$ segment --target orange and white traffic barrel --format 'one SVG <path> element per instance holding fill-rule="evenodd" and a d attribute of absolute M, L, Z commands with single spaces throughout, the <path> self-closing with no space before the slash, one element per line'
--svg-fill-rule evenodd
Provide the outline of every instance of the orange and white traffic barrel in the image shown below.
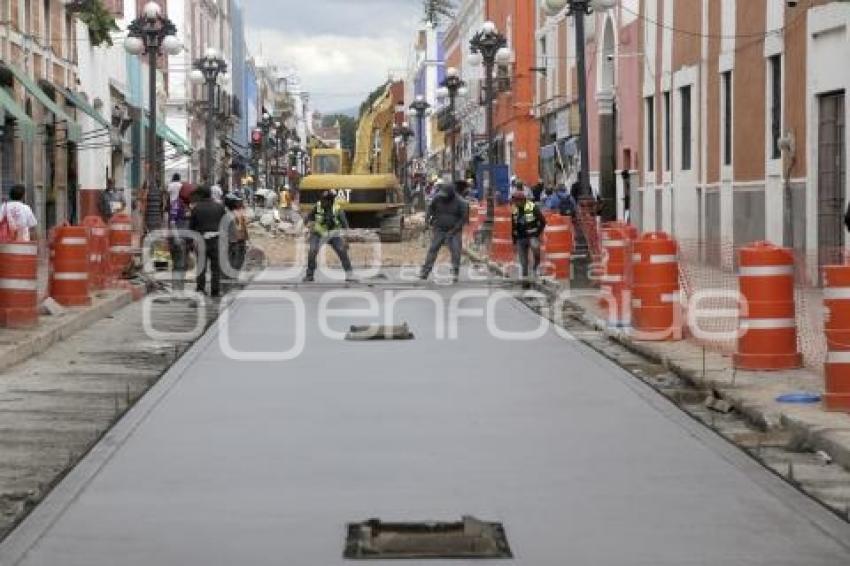
<path fill-rule="evenodd" d="M 109 249 L 111 268 L 111 275 L 114 277 L 120 277 L 131 263 L 134 249 L 132 240 L 133 230 L 131 217 L 124 213 L 120 213 L 113 216 L 110 221 L 109 228 Z"/>
<path fill-rule="evenodd" d="M 109 249 L 110 245 L 109 240 L 109 226 L 98 216 L 89 216 L 84 219 L 83 223 L 89 230 L 89 280 L 91 288 L 97 290 L 105 289 L 110 278 L 111 267 Z"/>
<path fill-rule="evenodd" d="M 35 326 L 38 322 L 38 244 L 34 242 L 10 242 L 0 244 L 0 325 L 7 328 L 29 328 Z"/>
<path fill-rule="evenodd" d="M 51 297 L 63 306 L 86 306 L 91 304 L 91 298 L 89 294 L 89 268 L 88 229 L 83 226 L 61 226 L 56 229 L 53 245 L 53 263 L 50 284 L 50 291 Z"/>
<path fill-rule="evenodd" d="M 681 304 L 679 281 L 678 244 L 668 234 L 661 232 L 646 233 L 634 242 L 632 256 L 632 326 L 639 340 L 662 341 L 682 338 L 682 327 Z"/>
<path fill-rule="evenodd" d="M 739 287 L 741 295 L 746 302 L 746 312 L 739 315 L 739 335 L 737 349 L 733 362 L 736 368 L 747 370 L 778 370 L 798 368 L 802 366 L 802 354 L 798 351 L 794 289 L 794 257 L 789 249 L 776 246 L 768 242 L 756 242 L 739 250 Z"/>
<path fill-rule="evenodd" d="M 512 210 L 510 206 L 498 206 L 495 210 L 493 230 L 490 253 L 490 260 L 499 263 L 509 263 L 513 261 L 514 257 L 514 250 L 512 238 L 512 219 L 511 221 Z"/>
<path fill-rule="evenodd" d="M 827 345 L 827 351 L 825 363 L 825 385 L 824 406 L 827 410 L 850 412 L 850 265 L 837 265 L 824 267 L 824 282 L 825 330 Z"/>
<path fill-rule="evenodd" d="M 571 279 L 572 271 L 572 257 L 574 246 L 574 237 L 571 219 L 560 214 L 548 213 L 546 217 L 547 224 L 544 233 L 543 249 L 546 266 L 554 278 L 560 280 Z"/>
<path fill-rule="evenodd" d="M 601 239 L 603 271 L 600 277 L 600 303 L 607 311 L 607 318 L 609 326 L 621 327 L 630 325 L 630 304 L 629 281 L 631 265 L 631 232 L 618 223 L 610 223 L 602 227 Z"/>

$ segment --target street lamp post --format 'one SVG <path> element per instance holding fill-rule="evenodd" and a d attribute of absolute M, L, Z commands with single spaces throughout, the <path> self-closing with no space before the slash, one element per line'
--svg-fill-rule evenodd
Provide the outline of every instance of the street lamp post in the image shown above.
<path fill-rule="evenodd" d="M 227 65 L 216 49 L 211 47 L 207 49 L 205 55 L 194 62 L 194 69 L 191 74 L 191 80 L 197 84 L 205 84 L 207 91 L 207 102 L 206 145 L 204 175 L 209 183 L 215 183 L 215 118 L 214 105 L 217 79 L 227 71 Z"/>
<path fill-rule="evenodd" d="M 494 77 L 495 64 L 508 64 L 513 56 L 508 46 L 506 38 L 498 30 L 495 24 L 491 21 L 487 21 L 470 41 L 471 52 L 470 63 L 476 66 L 483 62 L 485 73 L 485 103 L 487 150 L 487 169 L 485 173 L 484 185 L 487 208 L 486 218 L 482 230 L 482 240 L 487 246 L 491 242 L 495 212 L 495 202 L 494 189 L 492 181 L 492 167 L 497 160 L 496 150 L 494 142 L 494 127 L 493 104 L 495 98 Z"/>
<path fill-rule="evenodd" d="M 550 15 L 555 15 L 568 6 L 568 15 L 574 17 L 575 26 L 576 58 L 576 68 L 579 104 L 580 124 L 581 129 L 579 143 L 579 148 L 581 157 L 579 183 L 580 189 L 579 193 L 580 199 L 588 199 L 592 197 L 589 179 L 589 159 L 587 97 L 585 40 L 585 16 L 592 14 L 594 10 L 606 10 L 616 6 L 616 0 L 543 0 L 543 7 L 545 12 Z"/>
<path fill-rule="evenodd" d="M 421 175 L 425 173 L 424 158 L 424 148 L 427 138 L 424 131 L 424 120 L 427 113 L 430 112 L 431 106 L 426 100 L 424 95 L 417 95 L 409 107 L 409 115 L 417 120 L 416 134 L 417 140 L 417 163 L 421 170 L 415 170 L 416 174 Z M 424 207 L 424 184 L 422 184 L 417 191 L 419 206 Z M 411 202 L 410 207 L 414 207 L 417 205 Z"/>
<path fill-rule="evenodd" d="M 265 184 L 266 190 L 270 190 L 271 186 L 271 172 L 268 153 L 270 132 L 273 125 L 273 121 L 271 115 L 264 111 L 259 125 L 262 132 L 262 147 L 263 159 L 265 166 Z"/>
<path fill-rule="evenodd" d="M 410 116 L 417 118 L 417 156 L 420 160 L 424 158 L 424 142 L 423 138 L 424 130 L 424 119 L 431 106 L 425 99 L 424 95 L 417 95 L 414 101 L 410 105 Z"/>
<path fill-rule="evenodd" d="M 147 54 L 149 67 L 149 116 L 147 146 L 147 179 L 148 186 L 145 216 L 145 225 L 148 230 L 155 230 L 161 228 L 163 206 L 161 189 L 158 174 L 156 131 L 157 116 L 156 105 L 156 79 L 157 59 L 164 49 L 167 54 L 175 55 L 182 51 L 182 44 L 176 36 L 177 30 L 173 22 L 163 15 L 161 7 L 152 1 L 143 6 L 142 15 L 128 24 L 128 36 L 125 40 L 125 49 L 131 54 L 136 55 Z"/>
<path fill-rule="evenodd" d="M 449 102 L 448 113 L 448 128 L 450 133 L 451 149 L 451 177 L 452 181 L 456 181 L 456 171 L 457 167 L 456 158 L 456 138 L 457 130 L 456 101 L 458 97 L 465 97 L 468 93 L 465 82 L 459 77 L 458 70 L 454 67 L 449 67 L 446 72 L 446 77 L 442 82 L 438 92 L 438 96 L 443 99 L 448 98 Z"/>
<path fill-rule="evenodd" d="M 409 199 L 409 192 L 407 168 L 408 164 L 408 158 L 406 149 L 407 144 L 414 134 L 406 121 L 393 128 L 393 134 L 396 145 L 396 149 L 394 156 L 396 174 L 401 178 L 405 193 L 406 199 Z M 404 158 L 403 163 L 400 158 L 401 147 L 405 148 Z"/>

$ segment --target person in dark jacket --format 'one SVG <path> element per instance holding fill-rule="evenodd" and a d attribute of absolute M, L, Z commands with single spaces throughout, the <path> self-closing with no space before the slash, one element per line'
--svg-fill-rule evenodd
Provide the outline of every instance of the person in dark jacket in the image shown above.
<path fill-rule="evenodd" d="M 308 264 L 304 282 L 314 282 L 314 276 L 317 265 L 317 257 L 323 244 L 328 243 L 336 253 L 346 274 L 346 281 L 354 281 L 352 264 L 348 255 L 345 242 L 342 237 L 341 231 L 350 229 L 345 213 L 336 201 L 336 193 L 332 191 L 325 191 L 316 205 L 306 218 L 306 222 L 310 231 L 309 244 Z"/>
<path fill-rule="evenodd" d="M 518 257 L 524 283 L 524 287 L 528 287 L 529 269 L 529 251 L 533 258 L 533 275 L 537 274 L 541 260 L 541 240 L 546 224 L 545 218 L 536 203 L 529 201 L 523 191 L 514 191 L 512 195 L 512 238 Z"/>
<path fill-rule="evenodd" d="M 112 217 L 121 206 L 120 198 L 116 192 L 114 179 L 108 178 L 106 182 L 106 187 L 101 196 L 99 204 L 99 211 L 101 216 L 106 223 L 109 223 Z"/>
<path fill-rule="evenodd" d="M 444 244 L 449 248 L 451 254 L 453 279 L 456 283 L 459 277 L 462 248 L 462 238 L 461 231 L 468 218 L 468 206 L 465 200 L 456 194 L 455 187 L 449 184 L 440 184 L 435 197 L 430 203 L 426 216 L 426 224 L 432 228 L 432 238 L 425 262 L 421 269 L 420 278 L 424 280 L 428 279 L 441 249 Z"/>
<path fill-rule="evenodd" d="M 205 243 L 205 249 L 204 258 L 199 254 L 197 259 L 200 269 L 197 279 L 196 291 L 204 294 L 206 290 L 206 275 L 208 267 L 211 274 L 210 296 L 215 297 L 220 296 L 220 283 L 221 277 L 219 245 L 224 245 L 227 250 L 227 234 L 221 235 L 222 221 L 226 213 L 224 206 L 212 200 L 211 192 L 209 186 L 201 186 L 196 189 L 195 194 L 197 201 L 192 209 L 189 224 L 189 229 L 198 233 Z"/>
<path fill-rule="evenodd" d="M 534 202 L 538 203 L 542 201 L 543 196 L 545 189 L 544 183 L 542 179 L 538 179 L 537 183 L 532 189 L 532 194 Z"/>

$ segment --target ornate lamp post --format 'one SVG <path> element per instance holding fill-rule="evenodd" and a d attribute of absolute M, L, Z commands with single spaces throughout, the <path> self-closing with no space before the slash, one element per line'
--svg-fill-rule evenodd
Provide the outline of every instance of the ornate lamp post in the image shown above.
<path fill-rule="evenodd" d="M 496 64 L 508 64 L 512 58 L 512 53 L 507 46 L 507 41 L 504 35 L 499 32 L 495 24 L 491 21 L 486 21 L 470 41 L 471 55 L 468 61 L 475 66 L 484 63 L 485 75 L 485 94 L 486 134 L 488 147 L 487 154 L 487 168 L 484 179 L 484 186 L 487 209 L 486 219 L 482 231 L 482 237 L 485 245 L 489 245 L 492 235 L 495 210 L 495 200 L 492 179 L 492 166 L 497 162 L 496 148 L 494 143 L 493 102 L 495 100 L 494 71 Z"/>
<path fill-rule="evenodd" d="M 449 102 L 448 111 L 448 128 L 450 133 L 451 147 L 451 177 L 452 181 L 456 181 L 456 172 L 457 168 L 456 157 L 456 136 L 458 128 L 458 122 L 456 114 L 456 100 L 458 97 L 465 98 L 468 94 L 468 90 L 465 83 L 459 76 L 458 70 L 454 67 L 449 67 L 446 72 L 446 76 L 438 90 L 438 97 L 444 99 L 448 98 Z"/>
<path fill-rule="evenodd" d="M 396 143 L 396 150 L 394 154 L 396 165 L 396 174 L 402 179 L 402 183 L 405 191 L 406 198 L 409 191 L 407 175 L 407 164 L 408 160 L 407 155 L 406 148 L 409 141 L 415 134 L 406 121 L 393 127 L 393 136 Z M 405 148 L 404 161 L 400 162 L 400 156 L 401 148 Z"/>
<path fill-rule="evenodd" d="M 423 136 L 424 132 L 424 119 L 431 106 L 425 99 L 424 95 L 417 95 L 409 107 L 409 116 L 417 118 L 417 156 L 420 160 L 424 158 L 424 140 L 427 139 Z"/>
<path fill-rule="evenodd" d="M 616 6 L 617 0 L 543 0 L 542 6 L 547 15 L 556 15 L 568 6 L 568 15 L 574 16 L 575 28 L 576 54 L 576 68 L 581 132 L 579 141 L 581 158 L 580 173 L 580 198 L 591 198 L 592 194 L 589 182 L 589 160 L 587 98 L 585 42 L 585 16 L 591 14 L 595 10 L 606 10 Z"/>
<path fill-rule="evenodd" d="M 216 86 L 219 76 L 227 72 L 227 64 L 215 48 L 210 47 L 206 51 L 205 55 L 194 62 L 194 68 L 190 76 L 191 80 L 197 84 L 205 84 L 207 91 L 207 114 L 205 163 L 203 175 L 209 183 L 215 183 L 215 162 L 216 152 L 215 133 L 216 129 L 214 108 L 216 95 Z"/>
<path fill-rule="evenodd" d="M 159 178 L 159 169 L 157 161 L 156 136 L 157 113 L 156 108 L 156 81 L 157 59 L 164 49 L 167 54 L 176 55 L 182 51 L 182 44 L 176 36 L 177 30 L 173 22 L 163 15 L 160 5 L 151 1 L 143 7 L 142 14 L 128 25 L 128 36 L 125 40 L 125 48 L 128 53 L 135 55 L 147 54 L 149 70 L 149 122 L 147 144 L 147 178 L 148 188 L 145 215 L 145 224 L 148 231 L 160 228 L 162 224 L 162 194 Z"/>
<path fill-rule="evenodd" d="M 267 190 L 269 190 L 271 186 L 271 171 L 268 152 L 269 144 L 269 138 L 271 130 L 274 124 L 272 117 L 268 112 L 264 112 L 258 125 L 262 133 L 262 149 L 263 159 L 265 166 L 265 185 Z"/>

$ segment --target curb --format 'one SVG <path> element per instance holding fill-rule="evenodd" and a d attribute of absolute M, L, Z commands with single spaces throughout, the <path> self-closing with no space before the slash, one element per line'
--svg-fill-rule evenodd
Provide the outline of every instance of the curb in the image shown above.
<path fill-rule="evenodd" d="M 81 310 L 70 310 L 62 316 L 60 321 L 48 328 L 38 328 L 28 331 L 28 335 L 19 342 L 11 345 L 4 351 L 0 351 L 0 373 L 38 354 L 43 352 L 56 343 L 92 325 L 103 318 L 132 303 L 134 299 L 134 292 L 130 290 L 107 290 L 98 293 L 106 293 L 108 296 Z"/>
<path fill-rule="evenodd" d="M 652 362 L 663 366 L 679 377 L 697 387 L 714 390 L 722 399 L 727 401 L 748 420 L 766 430 L 783 429 L 790 431 L 795 441 L 814 450 L 823 450 L 828 453 L 835 463 L 850 470 L 850 423 L 844 428 L 836 428 L 833 423 L 815 424 L 809 415 L 799 416 L 790 411 L 755 403 L 743 393 L 730 388 L 730 383 L 703 376 L 701 372 L 690 368 L 655 348 L 649 343 L 642 343 L 631 339 L 624 330 L 610 328 L 601 318 L 589 314 L 585 306 L 570 300 L 565 301 L 577 311 L 572 317 L 599 332 L 609 340 Z M 466 254 L 472 261 L 486 265 L 490 271 L 505 275 L 501 266 L 489 261 L 470 250 L 465 250 Z M 559 292 L 558 286 L 550 282 L 540 281 L 535 284 L 536 289 L 551 297 Z M 822 413 L 826 418 L 834 413 Z M 730 364 L 728 371 L 733 371 Z"/>
<path fill-rule="evenodd" d="M 842 430 L 826 424 L 819 426 L 806 421 L 805 417 L 799 417 L 778 408 L 755 404 L 742 393 L 730 388 L 729 382 L 704 377 L 701 372 L 687 367 L 648 345 L 630 339 L 625 332 L 612 330 L 606 327 L 602 320 L 588 314 L 582 305 L 570 303 L 581 312 L 577 317 L 580 321 L 603 333 L 606 337 L 632 352 L 667 368 L 679 377 L 698 387 L 714 390 L 722 399 L 727 401 L 741 414 L 747 419 L 768 431 L 775 429 L 787 429 L 799 443 L 812 449 L 826 451 L 837 464 L 850 470 L 850 426 Z"/>

